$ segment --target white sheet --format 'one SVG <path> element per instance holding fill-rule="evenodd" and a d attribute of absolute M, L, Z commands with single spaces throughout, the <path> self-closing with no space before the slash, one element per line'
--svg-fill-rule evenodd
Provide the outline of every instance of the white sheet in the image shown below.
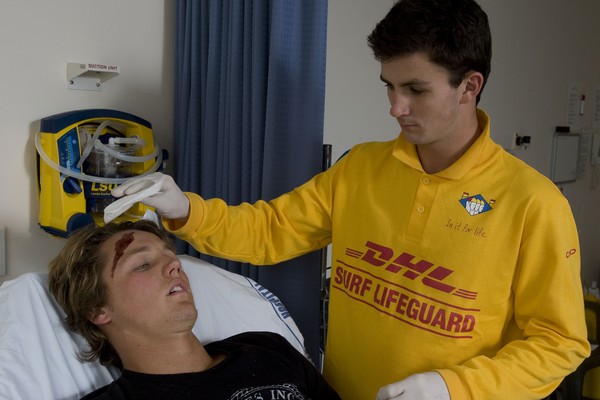
<path fill-rule="evenodd" d="M 78 350 L 85 342 L 80 336 L 69 332 L 64 324 L 64 314 L 47 290 L 47 273 L 29 273 L 0 285 L 0 399 L 21 400 L 41 399 L 54 400 L 78 399 L 85 394 L 112 381 L 118 375 L 118 371 L 106 368 L 97 363 L 81 363 L 76 357 Z M 186 256 L 180 256 L 184 268 L 190 279 L 199 316 L 193 331 L 204 344 L 245 331 L 271 331 L 281 334 L 304 354 L 303 338 L 296 325 L 277 297 L 250 279 L 223 270 L 201 260 Z"/>

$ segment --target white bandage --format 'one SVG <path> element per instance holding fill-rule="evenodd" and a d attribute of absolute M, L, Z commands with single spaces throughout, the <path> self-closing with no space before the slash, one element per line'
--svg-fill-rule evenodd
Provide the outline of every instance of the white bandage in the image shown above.
<path fill-rule="evenodd" d="M 104 222 L 107 224 L 122 214 L 130 208 L 136 203 L 159 192 L 161 188 L 164 176 L 159 177 L 153 174 L 148 176 L 142 183 L 148 187 L 138 192 L 123 197 L 117 200 L 106 207 L 104 211 Z"/>

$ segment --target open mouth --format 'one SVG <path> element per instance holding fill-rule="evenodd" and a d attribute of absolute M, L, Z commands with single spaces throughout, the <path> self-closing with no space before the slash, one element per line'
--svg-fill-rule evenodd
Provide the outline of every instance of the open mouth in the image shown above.
<path fill-rule="evenodd" d="M 181 285 L 176 285 L 170 290 L 169 295 L 171 295 L 175 293 L 184 291 L 184 290 Z"/>

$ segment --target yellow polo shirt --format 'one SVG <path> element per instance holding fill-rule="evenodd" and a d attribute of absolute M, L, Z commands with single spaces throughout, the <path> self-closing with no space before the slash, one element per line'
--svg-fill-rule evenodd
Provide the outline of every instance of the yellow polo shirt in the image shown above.
<path fill-rule="evenodd" d="M 374 399 L 378 388 L 416 373 L 437 370 L 447 383 L 452 399 L 532 399 L 546 396 L 588 355 L 580 276 L 580 259 L 577 232 L 568 202 L 553 183 L 491 141 L 487 114 L 477 111 L 482 134 L 458 161 L 436 175 L 423 172 L 415 148 L 400 136 L 395 141 L 367 143 L 356 146 L 335 165 L 298 188 L 271 201 L 232 207 L 217 199 L 206 200 L 188 192 L 192 210 L 187 224 L 173 232 L 204 253 L 258 265 L 277 263 L 333 243 L 328 332 L 324 376 L 344 400 Z"/>

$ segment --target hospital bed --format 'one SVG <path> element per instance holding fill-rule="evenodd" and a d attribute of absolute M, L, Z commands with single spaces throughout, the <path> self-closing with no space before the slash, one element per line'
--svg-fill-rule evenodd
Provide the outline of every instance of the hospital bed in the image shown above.
<path fill-rule="evenodd" d="M 21 400 L 63 400 L 78 399 L 85 394 L 114 380 L 120 374 L 116 369 L 104 367 L 97 362 L 92 363 L 79 361 L 76 354 L 86 344 L 83 338 L 67 329 L 64 320 L 65 314 L 48 292 L 48 273 L 28 273 L 0 285 L 0 399 Z M 271 331 L 281 334 L 297 349 L 305 355 L 304 339 L 294 321 L 278 298 L 266 289 L 250 279 L 224 270 L 197 258 L 183 255 L 179 257 L 190 281 L 198 311 L 198 319 L 193 331 L 204 344 L 246 331 Z"/>

